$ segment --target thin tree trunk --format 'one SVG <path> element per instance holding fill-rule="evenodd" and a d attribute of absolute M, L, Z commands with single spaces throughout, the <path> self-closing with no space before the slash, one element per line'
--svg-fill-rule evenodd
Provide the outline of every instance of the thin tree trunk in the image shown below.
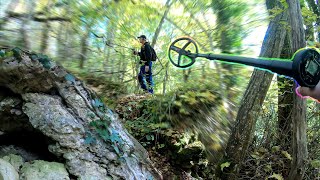
<path fill-rule="evenodd" d="M 168 75 L 169 67 L 169 62 L 167 62 L 165 66 L 166 67 L 165 71 L 165 75 L 163 81 L 163 96 L 166 92 L 166 87 L 169 74 Z"/>
<path fill-rule="evenodd" d="M 273 75 L 268 72 L 255 69 L 250 79 L 250 81 L 243 97 L 241 103 L 233 130 L 228 142 L 226 150 L 226 154 L 224 158 L 224 162 L 227 161 L 231 163 L 230 167 L 223 171 L 219 176 L 223 179 L 237 179 L 237 175 L 247 151 L 251 141 L 257 119 L 259 116 L 261 108 L 272 79 Z M 278 22 L 286 21 L 288 16 L 286 10 L 276 16 L 269 24 L 262 47 L 260 54 L 261 57 L 272 57 L 276 58 L 280 56 L 281 50 L 283 47 L 286 31 L 285 27 Z M 272 8 L 277 5 L 281 4 L 274 0 L 269 0 L 271 1 L 267 1 L 267 5 L 268 9 Z M 269 7 L 271 3 L 273 6 Z"/>
<path fill-rule="evenodd" d="M 288 151 L 290 148 L 291 139 L 292 135 L 291 123 L 293 108 L 293 92 L 292 88 L 293 84 L 292 80 L 290 80 L 284 77 L 278 76 L 278 85 L 279 89 L 278 102 L 278 142 L 284 149 Z M 284 44 L 285 44 L 280 57 L 286 59 L 290 59 L 293 53 L 290 47 L 290 35 L 288 31 L 287 30 L 286 38 Z"/>
<path fill-rule="evenodd" d="M 46 21 L 44 24 L 43 30 L 42 32 L 41 45 L 40 52 L 44 54 L 45 53 L 46 53 L 48 46 L 49 35 L 50 25 L 49 21 Z"/>
<path fill-rule="evenodd" d="M 28 24 L 31 19 L 33 15 L 34 7 L 34 3 L 32 0 L 28 2 L 27 3 L 27 10 L 28 14 L 27 18 L 23 17 L 22 19 L 20 31 L 21 35 L 22 46 L 26 49 L 31 49 L 31 47 L 28 36 L 28 31 L 26 30 L 28 26 Z M 18 2 L 19 4 L 19 1 Z"/>
<path fill-rule="evenodd" d="M 184 83 L 187 83 L 189 79 L 191 72 L 192 72 L 191 69 L 186 69 L 188 70 L 185 69 L 182 71 L 183 75 L 183 79 Z"/>
<path fill-rule="evenodd" d="M 292 154 L 293 158 L 289 175 L 289 179 L 299 180 L 303 178 L 305 172 L 305 168 L 308 154 L 307 150 L 306 127 L 306 101 L 302 99 L 294 93 L 293 100 L 293 109 L 294 109 L 292 117 L 293 117 L 293 129 Z M 290 34 L 292 42 L 292 48 L 293 52 L 303 47 L 306 45 L 305 38 L 305 32 L 303 26 L 303 22 L 301 13 L 300 4 L 299 0 L 287 0 L 289 12 L 289 16 Z"/>
<path fill-rule="evenodd" d="M 31 49 L 30 46 L 30 44 L 28 40 L 28 34 L 26 30 L 26 25 L 27 27 L 26 22 L 27 22 L 24 18 L 21 23 L 21 27 L 20 27 L 19 31 L 21 35 L 21 46 L 26 49 Z"/>
<path fill-rule="evenodd" d="M 151 46 L 154 47 L 154 44 L 155 46 L 157 40 L 162 27 L 162 25 L 164 22 L 165 18 L 166 18 L 171 6 L 174 3 L 170 3 L 171 0 L 167 0 L 166 5 L 165 3 L 165 8 L 166 8 L 164 13 L 155 32 L 152 40 Z"/>
<path fill-rule="evenodd" d="M 65 44 L 67 40 L 68 39 L 63 39 L 64 31 L 66 28 L 64 23 L 62 21 L 60 25 L 59 23 L 59 27 L 57 35 L 57 43 L 58 57 L 58 61 L 63 61 L 61 60 L 65 59 L 66 55 L 65 56 L 66 48 L 67 48 Z"/>
<path fill-rule="evenodd" d="M 85 62 L 87 58 L 88 43 L 89 31 L 90 27 L 87 23 L 85 33 L 82 37 L 81 40 L 81 48 L 80 61 L 79 68 L 82 69 L 84 68 L 84 62 Z"/>

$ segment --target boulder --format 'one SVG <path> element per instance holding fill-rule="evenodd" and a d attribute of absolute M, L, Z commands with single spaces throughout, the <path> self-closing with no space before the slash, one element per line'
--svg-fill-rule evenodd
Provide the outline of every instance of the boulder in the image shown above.
<path fill-rule="evenodd" d="M 13 129 L 12 119 L 19 124 L 25 124 L 34 131 L 41 132 L 48 140 L 48 150 L 64 163 L 69 173 L 80 179 L 86 179 L 90 177 L 94 179 L 108 179 L 109 176 L 115 179 L 161 179 L 161 176 L 155 168 L 149 159 L 147 151 L 141 146 L 139 142 L 130 135 L 123 126 L 115 113 L 105 106 L 95 92 L 90 89 L 80 80 L 71 74 L 62 67 L 57 65 L 46 56 L 32 53 L 15 48 L 13 49 L 5 49 L 5 56 L 0 58 L 0 102 L 4 101 L 0 107 L 0 131 L 6 133 L 9 131 L 13 132 L 20 129 L 20 126 Z M 92 122 L 98 122 L 104 126 L 97 125 L 93 127 Z M 1 128 L 1 122 L 4 118 L 4 124 L 8 127 Z M 26 171 L 23 175 L 26 177 Z M 1 93 L 4 89 L 5 93 Z"/>
<path fill-rule="evenodd" d="M 9 154 L 8 156 L 4 156 L 2 159 L 8 162 L 14 167 L 17 172 L 19 172 L 21 166 L 23 165 L 24 161 L 22 157 L 14 154 Z"/>
<path fill-rule="evenodd" d="M 19 175 L 13 166 L 8 162 L 2 159 L 0 159 L 0 180 L 19 180 Z"/>
<path fill-rule="evenodd" d="M 28 164 L 28 162 L 23 165 L 21 169 L 21 180 L 70 180 L 69 175 L 64 165 L 60 163 L 54 162 L 48 162 L 40 160 L 36 160 L 34 161 Z"/>

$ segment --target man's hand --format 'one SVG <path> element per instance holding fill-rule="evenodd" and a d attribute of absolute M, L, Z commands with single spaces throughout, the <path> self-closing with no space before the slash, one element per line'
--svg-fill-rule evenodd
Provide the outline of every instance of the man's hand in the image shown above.
<path fill-rule="evenodd" d="M 306 87 L 299 87 L 298 86 L 297 91 L 301 96 L 305 97 L 303 96 L 308 96 L 313 98 L 319 101 L 317 102 L 320 102 L 320 81 L 314 89 L 313 89 Z"/>
<path fill-rule="evenodd" d="M 145 72 L 149 72 L 149 66 L 145 66 Z"/>

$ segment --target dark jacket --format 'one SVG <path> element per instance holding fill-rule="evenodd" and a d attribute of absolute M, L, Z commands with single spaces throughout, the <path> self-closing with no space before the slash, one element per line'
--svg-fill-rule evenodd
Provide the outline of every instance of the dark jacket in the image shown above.
<path fill-rule="evenodd" d="M 139 52 L 138 53 L 139 57 L 140 55 L 140 60 L 144 62 L 146 64 L 144 65 L 149 65 L 152 58 L 152 49 L 151 45 L 147 42 L 141 47 L 141 51 Z"/>

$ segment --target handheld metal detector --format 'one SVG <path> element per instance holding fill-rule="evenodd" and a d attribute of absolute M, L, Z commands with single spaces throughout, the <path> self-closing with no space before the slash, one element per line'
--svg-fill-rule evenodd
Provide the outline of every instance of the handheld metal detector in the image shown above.
<path fill-rule="evenodd" d="M 291 59 L 278 59 L 256 58 L 244 57 L 231 55 L 221 54 L 204 54 L 198 53 L 198 48 L 194 40 L 187 37 L 183 37 L 178 39 L 171 43 L 168 53 L 171 63 L 175 66 L 181 68 L 186 68 L 192 66 L 196 62 L 196 58 L 200 57 L 205 58 L 211 60 L 218 60 L 222 62 L 240 64 L 247 65 L 266 70 L 282 75 L 294 78 L 298 82 L 300 86 L 303 86 L 313 88 L 317 85 L 320 79 L 320 53 L 315 49 L 311 48 L 307 48 L 301 49 L 296 52 Z"/>

